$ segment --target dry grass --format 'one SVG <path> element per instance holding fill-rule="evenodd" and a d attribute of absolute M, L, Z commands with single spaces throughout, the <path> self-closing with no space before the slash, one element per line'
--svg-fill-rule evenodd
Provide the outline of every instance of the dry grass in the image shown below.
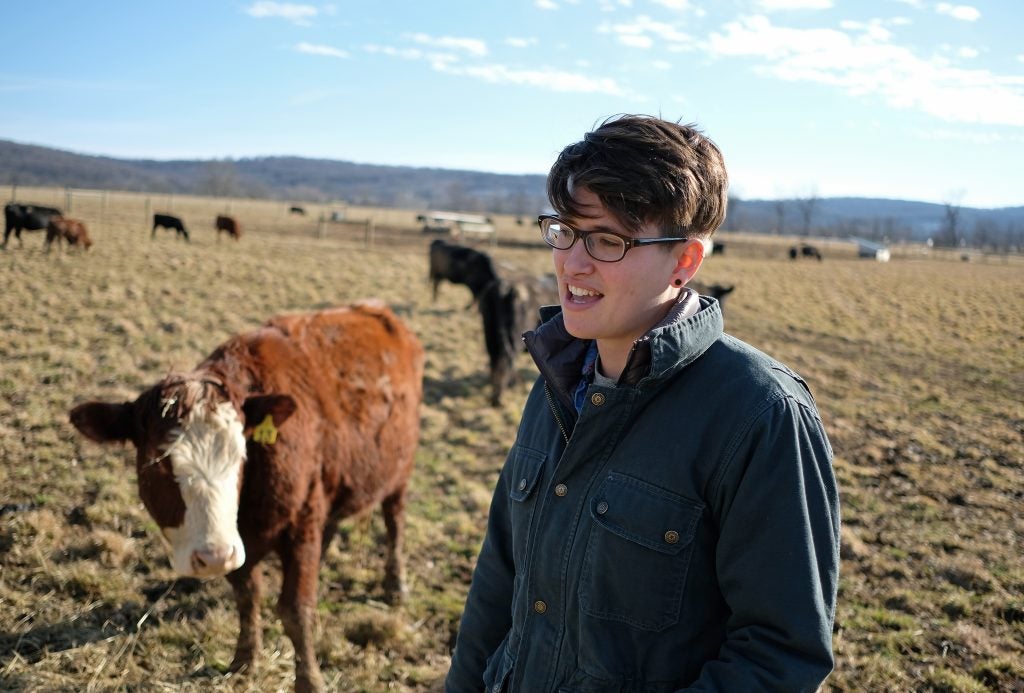
<path fill-rule="evenodd" d="M 30 691 L 73 690 L 290 690 L 293 668 L 291 646 L 273 612 L 274 562 L 269 563 L 265 646 L 256 672 L 227 675 L 237 622 L 226 581 L 174 581 L 154 525 L 136 498 L 129 450 L 102 448 L 82 440 L 67 423 L 66 410 L 85 398 L 129 398 L 172 368 L 190 368 L 226 337 L 284 311 L 312 309 L 376 295 L 391 303 L 419 334 L 428 351 L 422 433 L 408 512 L 409 603 L 394 610 L 382 605 L 382 523 L 378 514 L 345 524 L 322 569 L 317 652 L 330 687 L 342 691 L 429 690 L 443 677 L 495 480 L 534 371 L 525 355 L 518 365 L 522 378 L 500 409 L 489 408 L 479 321 L 461 287 L 444 286 L 437 304 L 431 302 L 426 279 L 426 237 L 415 230 L 414 212 L 347 209 L 349 219 L 376 215 L 376 246 L 366 250 L 361 225 L 332 226 L 318 239 L 316 218 L 288 217 L 281 204 L 184 198 L 151 201 L 151 209 L 183 214 L 194 238 L 188 245 L 162 230 L 150 241 L 144 195 L 74 200 L 73 215 L 85 219 L 96 244 L 91 252 L 44 255 L 38 232 L 0 254 L 0 273 L 6 281 L 0 301 L 0 585 L 0 688 Z M 792 365 L 807 378 L 816 394 L 835 448 L 845 522 L 840 602 L 835 631 L 837 666 L 826 691 L 1020 691 L 1024 677 L 1024 470 L 1024 323 L 1023 264 L 990 259 L 968 263 L 905 252 L 888 264 L 857 261 L 848 250 L 825 245 L 825 262 L 786 260 L 786 240 L 727 236 L 728 254 L 708 261 L 702 279 L 738 285 L 728 304 L 728 330 Z M 492 250 L 501 265 L 540 275 L 549 270 L 549 254 L 504 244 Z M 244 225 L 241 243 L 215 238 L 212 216 L 229 208 Z M 499 218 L 502 239 L 526 240 L 533 230 Z M 18 196 L 45 204 L 66 202 L 55 190 Z"/>

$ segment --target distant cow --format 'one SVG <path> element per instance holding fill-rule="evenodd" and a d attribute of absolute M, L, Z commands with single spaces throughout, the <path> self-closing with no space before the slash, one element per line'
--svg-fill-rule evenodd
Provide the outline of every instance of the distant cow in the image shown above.
<path fill-rule="evenodd" d="M 724 316 L 726 299 L 734 290 L 736 285 L 707 284 L 697 281 L 690 281 L 687 286 L 702 295 L 709 296 L 716 299 L 719 303 L 721 310 Z"/>
<path fill-rule="evenodd" d="M 789 256 L 791 260 L 794 260 L 801 256 L 814 258 L 820 261 L 824 258 L 817 247 L 806 244 L 802 244 L 799 246 L 792 246 L 789 250 Z"/>
<path fill-rule="evenodd" d="M 184 237 L 187 242 L 189 239 L 189 234 L 181 219 L 175 216 L 167 214 L 156 213 L 154 215 L 153 226 L 151 234 L 151 238 L 155 236 L 156 230 L 159 226 L 169 230 L 176 230 L 176 236 Z"/>
<path fill-rule="evenodd" d="M 23 245 L 21 234 L 21 230 L 33 231 L 45 229 L 51 217 L 63 215 L 60 209 L 37 205 L 12 202 L 5 205 L 4 211 L 5 221 L 5 228 L 3 242 L 0 246 L 5 249 L 12 231 L 18 240 L 19 246 Z"/>
<path fill-rule="evenodd" d="M 92 243 L 84 223 L 75 219 L 57 216 L 52 216 L 48 222 L 45 246 L 48 253 L 52 244 L 56 239 L 59 248 L 60 239 L 64 239 L 69 246 L 76 246 L 86 250 L 90 248 Z"/>
<path fill-rule="evenodd" d="M 289 213 L 305 216 L 306 212 L 304 208 L 300 206 L 291 206 L 289 209 Z"/>
<path fill-rule="evenodd" d="M 415 335 L 384 305 L 365 303 L 343 308 L 274 317 L 257 330 L 228 339 L 191 372 L 170 374 L 132 401 L 120 403 L 86 402 L 70 410 L 71 423 L 88 438 L 100 442 L 133 442 L 140 498 L 171 545 L 171 564 L 180 575 L 197 577 L 228 576 L 240 615 L 240 630 L 231 670 L 251 666 L 261 646 L 259 562 L 272 550 L 280 556 L 283 575 L 277 609 L 296 654 L 296 690 L 321 690 L 323 685 L 313 646 L 319 563 L 340 519 L 381 504 L 388 535 L 384 587 L 387 598 L 399 600 L 404 592 L 403 532 L 405 494 L 417 447 L 424 353 Z"/>
<path fill-rule="evenodd" d="M 240 227 L 236 220 L 232 217 L 224 215 L 217 215 L 215 223 L 218 239 L 222 231 L 237 241 L 240 237 Z"/>
<path fill-rule="evenodd" d="M 468 247 L 447 243 L 439 238 L 431 242 L 429 249 L 429 278 L 433 287 L 433 298 L 436 302 L 440 281 L 446 280 L 456 284 L 462 284 L 468 287 L 474 297 L 467 307 L 478 301 L 482 291 L 498 278 L 491 259 L 487 254 Z"/>
<path fill-rule="evenodd" d="M 724 254 L 725 250 L 725 243 L 721 241 L 713 241 L 712 250 L 712 255 L 720 254 Z"/>
<path fill-rule="evenodd" d="M 521 335 L 539 324 L 539 310 L 542 305 L 558 302 L 557 282 L 552 274 L 541 277 L 523 275 L 513 272 L 509 279 L 497 279 L 485 288 L 477 302 L 482 318 L 485 345 L 488 355 L 492 406 L 499 406 L 504 389 L 516 381 L 515 360 L 517 354 L 526 349 Z"/>

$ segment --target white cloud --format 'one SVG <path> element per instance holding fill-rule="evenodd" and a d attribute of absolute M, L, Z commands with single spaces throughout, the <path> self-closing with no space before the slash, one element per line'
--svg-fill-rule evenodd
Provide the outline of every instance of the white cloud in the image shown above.
<path fill-rule="evenodd" d="M 960 57 L 969 59 L 973 58 L 978 57 L 979 51 L 973 48 L 965 46 L 958 49 L 956 54 Z"/>
<path fill-rule="evenodd" d="M 500 64 L 484 64 L 471 66 L 456 65 L 434 66 L 438 70 L 451 74 L 470 76 L 491 83 L 535 87 L 558 92 L 585 93 L 600 93 L 615 96 L 627 96 L 626 91 L 610 78 L 593 78 L 583 75 L 555 69 L 547 68 L 528 70 L 513 69 Z"/>
<path fill-rule="evenodd" d="M 551 0 L 535 0 L 535 6 L 540 9 L 545 10 L 558 10 L 558 5 Z"/>
<path fill-rule="evenodd" d="M 649 36 L 634 34 L 623 34 L 618 37 L 618 40 L 621 44 L 632 47 L 645 49 L 650 48 L 653 44 L 653 40 Z"/>
<path fill-rule="evenodd" d="M 339 58 L 348 58 L 350 54 L 346 51 L 325 45 L 312 44 L 304 42 L 300 42 L 294 46 L 296 51 L 307 54 L 318 55 Z"/>
<path fill-rule="evenodd" d="M 652 67 L 659 70 L 668 70 L 672 68 L 672 63 L 664 60 L 654 60 L 651 64 Z"/>
<path fill-rule="evenodd" d="M 907 48 L 889 43 L 870 30 L 796 29 L 774 26 L 765 16 L 752 16 L 726 24 L 723 32 L 710 35 L 706 48 L 709 55 L 754 58 L 760 62 L 754 71 L 783 80 L 813 82 L 830 85 L 855 96 L 877 96 L 896 108 L 918 110 L 948 121 L 1024 126 L 1024 76 L 1000 76 L 985 70 L 966 70 L 951 66 L 948 60 L 938 57 L 924 59 L 916 56 Z"/>
<path fill-rule="evenodd" d="M 919 10 L 924 9 L 925 5 L 923 0 L 895 0 L 912 7 Z"/>
<path fill-rule="evenodd" d="M 273 2 L 268 0 L 260 0 L 247 7 L 245 12 L 255 18 L 279 17 L 301 26 L 307 26 L 311 24 L 310 20 L 319 13 L 315 6 Z"/>
<path fill-rule="evenodd" d="M 454 37 L 432 37 L 426 34 L 420 33 L 416 33 L 409 36 L 414 42 L 424 45 L 446 49 L 455 49 L 476 56 L 481 57 L 486 55 L 488 51 L 485 42 L 478 39 Z"/>
<path fill-rule="evenodd" d="M 971 6 L 963 5 L 955 5 L 943 2 L 937 4 L 935 8 L 938 13 L 947 15 L 959 20 L 973 22 L 980 18 L 981 14 L 979 10 Z"/>
<path fill-rule="evenodd" d="M 528 48 L 537 44 L 539 39 L 535 38 L 509 37 L 505 39 L 505 44 L 517 48 Z"/>
<path fill-rule="evenodd" d="M 679 30 L 669 23 L 655 21 L 645 15 L 640 15 L 633 22 L 613 24 L 606 21 L 597 28 L 597 33 L 613 34 L 620 43 L 633 47 L 648 48 L 652 46 L 654 42 L 652 36 L 664 41 L 672 46 L 691 46 L 694 42 L 693 37 Z"/>
<path fill-rule="evenodd" d="M 828 9 L 833 6 L 832 0 L 759 0 L 758 5 L 761 9 L 767 12 L 787 10 L 819 10 Z"/>

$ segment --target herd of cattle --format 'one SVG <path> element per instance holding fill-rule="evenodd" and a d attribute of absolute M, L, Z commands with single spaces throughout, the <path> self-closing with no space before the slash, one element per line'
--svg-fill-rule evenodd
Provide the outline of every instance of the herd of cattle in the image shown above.
<path fill-rule="evenodd" d="M 54 241 L 65 240 L 69 246 L 88 250 L 93 244 L 85 225 L 81 220 L 66 217 L 60 209 L 46 206 L 12 202 L 5 205 L 4 212 L 5 224 L 3 241 L 0 248 L 6 248 L 10 237 L 13 234 L 21 246 L 23 243 L 21 236 L 22 231 L 46 230 L 45 248 L 48 253 Z M 151 237 L 155 235 L 158 227 L 176 231 L 177 237 L 189 241 L 189 233 L 182 220 L 178 217 L 169 214 L 154 213 Z M 217 215 L 214 224 L 219 239 L 221 232 L 237 240 L 241 237 L 241 228 L 236 219 L 226 215 Z"/>
<path fill-rule="evenodd" d="M 239 631 L 231 671 L 251 668 L 261 648 L 260 602 L 262 561 L 271 551 L 279 555 L 283 576 L 276 610 L 295 649 L 295 690 L 323 690 L 324 683 L 315 655 L 313 635 L 320 561 L 341 519 L 381 506 L 387 531 L 384 591 L 389 600 L 400 601 L 406 589 L 402 554 L 405 496 L 418 443 L 425 351 L 414 333 L 383 303 L 366 302 L 344 307 L 273 317 L 258 329 L 229 338 L 189 372 L 172 372 L 128 402 L 87 401 L 71 408 L 70 421 L 83 436 L 98 443 L 132 443 L 136 452 L 136 476 L 139 495 L 170 547 L 172 568 L 183 577 L 226 576 L 233 590 L 239 616 Z M 523 350 L 521 337 L 541 303 L 557 300 L 553 279 L 503 278 L 486 252 L 436 239 L 429 246 L 429 276 L 435 301 L 441 281 L 466 286 L 481 317 L 490 370 L 491 404 L 498 405 L 505 387 L 514 379 L 516 354 Z M 53 208 L 13 203 L 6 205 L 4 247 L 12 232 L 21 242 L 21 231 L 47 229 L 47 246 L 58 237 L 86 249 L 92 244 L 84 225 Z M 163 227 L 187 241 L 189 232 L 179 217 L 155 213 L 151 235 Z M 215 228 L 238 240 L 241 230 L 233 217 L 217 216 Z M 697 289 L 723 300 L 734 288 L 711 284 Z"/>

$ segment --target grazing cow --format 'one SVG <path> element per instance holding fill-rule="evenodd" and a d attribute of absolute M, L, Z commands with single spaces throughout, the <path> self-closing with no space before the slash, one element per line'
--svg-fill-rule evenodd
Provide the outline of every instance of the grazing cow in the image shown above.
<path fill-rule="evenodd" d="M 489 360 L 491 392 L 490 404 L 499 406 L 504 389 L 516 381 L 515 360 L 517 353 L 525 350 L 522 333 L 539 325 L 539 308 L 545 304 L 557 303 L 557 283 L 552 273 L 541 277 L 519 275 L 508 280 L 498 279 L 487 286 L 481 293 L 478 304 L 482 319 L 485 345 Z"/>
<path fill-rule="evenodd" d="M 318 565 L 340 519 L 381 504 L 388 536 L 384 586 L 387 598 L 399 600 L 404 592 L 403 538 L 405 493 L 417 446 L 424 354 L 418 339 L 388 308 L 376 303 L 274 317 L 259 329 L 227 340 L 191 372 L 170 374 L 129 403 L 88 402 L 71 409 L 70 420 L 83 435 L 97 442 L 131 442 L 135 445 L 138 487 L 142 501 L 171 545 L 171 564 L 180 575 L 198 577 L 226 575 L 233 588 L 240 619 L 240 631 L 231 670 L 251 666 L 261 646 L 259 562 L 272 550 L 280 556 L 283 576 L 277 609 L 296 654 L 296 690 L 320 690 L 323 686 L 312 637 L 317 599 Z"/>
<path fill-rule="evenodd" d="M 702 295 L 710 296 L 718 301 L 724 317 L 726 297 L 735 290 L 735 285 L 707 284 L 697 281 L 690 281 L 687 286 L 693 289 Z"/>
<path fill-rule="evenodd" d="M 304 208 L 300 206 L 291 206 L 289 209 L 289 213 L 303 216 L 307 213 Z"/>
<path fill-rule="evenodd" d="M 19 246 L 23 245 L 21 234 L 22 230 L 32 231 L 45 229 L 51 217 L 56 216 L 61 216 L 62 212 L 56 208 L 12 202 L 5 205 L 4 211 L 5 221 L 5 228 L 3 242 L 0 246 L 5 249 L 12 231 L 18 240 Z"/>
<path fill-rule="evenodd" d="M 240 237 L 240 226 L 234 217 L 223 215 L 217 215 L 215 223 L 218 240 L 222 231 L 237 241 Z"/>
<path fill-rule="evenodd" d="M 167 214 L 156 213 L 154 216 L 151 238 L 155 236 L 156 228 L 162 227 L 168 230 L 176 230 L 176 236 L 182 236 L 187 242 L 189 239 L 189 235 L 181 219 L 175 216 Z"/>
<path fill-rule="evenodd" d="M 472 291 L 473 299 L 467 306 L 468 308 L 478 301 L 483 290 L 499 278 L 488 255 L 471 248 L 447 243 L 439 238 L 431 242 L 429 249 L 429 278 L 433 286 L 433 300 L 437 299 L 438 287 L 442 279 L 458 284 L 465 284 Z"/>
<path fill-rule="evenodd" d="M 53 241 L 59 241 L 62 237 L 69 246 L 76 246 L 86 250 L 90 248 L 92 243 L 84 223 L 75 219 L 57 216 L 51 216 L 48 224 L 45 244 L 46 252 L 50 251 Z"/>
<path fill-rule="evenodd" d="M 799 246 L 792 246 L 789 250 L 789 256 L 791 260 L 794 260 L 801 256 L 806 257 L 812 257 L 820 261 L 824 258 L 817 247 L 806 244 L 802 244 Z"/>

